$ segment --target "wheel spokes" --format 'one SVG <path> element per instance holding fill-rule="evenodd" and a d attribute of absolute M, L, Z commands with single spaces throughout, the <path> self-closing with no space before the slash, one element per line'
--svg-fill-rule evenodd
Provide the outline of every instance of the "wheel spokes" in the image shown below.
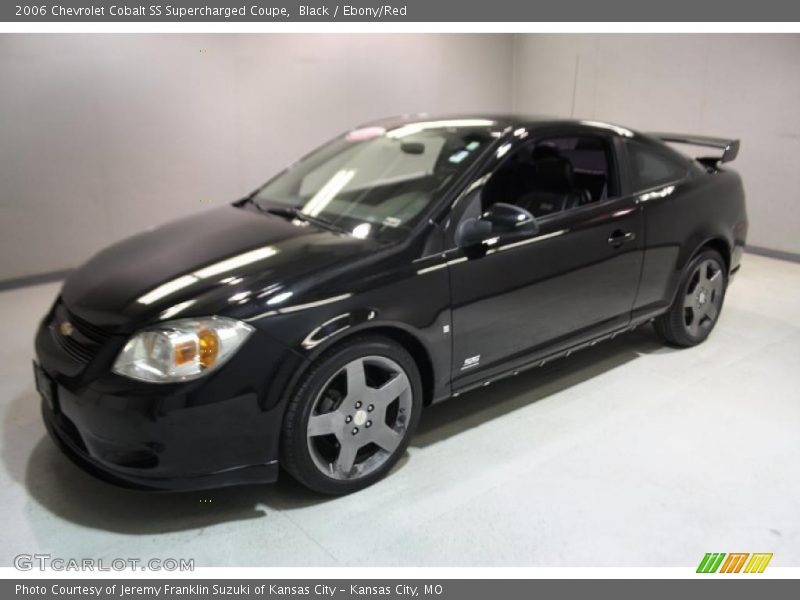
<path fill-rule="evenodd" d="M 399 445 L 402 439 L 402 434 L 396 431 L 383 423 L 381 423 L 375 430 L 372 436 L 372 441 L 377 445 L 388 452 L 394 451 Z"/>
<path fill-rule="evenodd" d="M 358 398 L 366 391 L 366 377 L 363 359 L 357 359 L 347 364 L 345 368 L 347 381 L 347 398 Z"/>
<path fill-rule="evenodd" d="M 319 415 L 314 415 L 310 417 L 307 430 L 307 436 L 310 437 L 333 434 L 341 427 L 341 415 L 336 411 Z"/>
<path fill-rule="evenodd" d="M 697 332 L 698 328 L 700 319 L 700 312 L 695 308 L 691 308 L 690 311 L 691 316 L 690 320 L 686 324 L 687 330 L 694 336 Z"/>
<path fill-rule="evenodd" d="M 723 279 L 721 271 L 716 271 L 709 280 L 710 287 L 718 294 L 722 294 Z"/>
<path fill-rule="evenodd" d="M 311 457 L 318 469 L 331 478 L 343 480 L 363 477 L 379 468 L 397 452 L 407 434 L 409 416 L 413 406 L 413 396 L 410 378 L 398 363 L 386 357 L 371 355 L 357 358 L 343 365 L 327 382 L 317 396 L 313 409 L 325 412 L 309 415 L 307 423 L 307 442 Z"/>
<path fill-rule="evenodd" d="M 702 263 L 699 268 L 700 282 L 705 283 L 709 282 L 710 276 L 709 278 L 710 263 L 711 262 L 707 261 Z"/>
<path fill-rule="evenodd" d="M 718 315 L 718 307 L 714 303 L 709 301 L 705 306 L 705 314 L 712 322 L 715 321 Z"/>
<path fill-rule="evenodd" d="M 410 388 L 410 383 L 407 376 L 403 373 L 397 373 L 390 380 L 370 394 L 374 399 L 374 403 L 378 404 L 384 407 L 389 405 L 403 393 Z"/>
<path fill-rule="evenodd" d="M 354 466 L 357 453 L 360 447 L 354 440 L 347 440 L 340 445 L 340 449 L 334 465 L 335 470 L 346 476 L 350 474 Z"/>
<path fill-rule="evenodd" d="M 721 267 L 715 260 L 706 260 L 697 266 L 686 289 L 686 294 L 683 301 L 684 321 L 687 332 L 691 335 L 698 335 L 701 329 L 708 329 L 712 327 L 718 316 L 724 287 L 724 275 Z"/>

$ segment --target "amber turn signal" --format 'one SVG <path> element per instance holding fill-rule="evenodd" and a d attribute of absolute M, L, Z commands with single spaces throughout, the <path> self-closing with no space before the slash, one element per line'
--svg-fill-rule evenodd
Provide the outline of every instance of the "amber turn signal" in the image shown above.
<path fill-rule="evenodd" d="M 199 360 L 201 365 L 205 368 L 209 368 L 216 363 L 219 353 L 219 339 L 215 332 L 208 329 L 203 329 L 198 334 L 200 354 Z"/>

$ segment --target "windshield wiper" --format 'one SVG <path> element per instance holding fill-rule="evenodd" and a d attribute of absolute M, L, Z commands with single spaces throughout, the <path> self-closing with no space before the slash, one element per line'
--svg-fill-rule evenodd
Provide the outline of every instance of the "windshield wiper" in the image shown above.
<path fill-rule="evenodd" d="M 352 233 L 328 220 L 315 216 L 304 213 L 295 207 L 286 206 L 288 207 L 272 207 L 265 209 L 268 213 L 287 218 L 296 219 L 314 224 L 333 231 L 350 235 Z"/>

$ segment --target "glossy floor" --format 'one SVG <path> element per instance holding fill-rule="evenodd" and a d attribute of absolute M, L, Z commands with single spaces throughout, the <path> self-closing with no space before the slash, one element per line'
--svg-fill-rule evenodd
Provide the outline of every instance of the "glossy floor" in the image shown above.
<path fill-rule="evenodd" d="M 800 265 L 747 254 L 742 271 L 732 286 L 717 330 L 706 344 L 687 351 L 663 347 L 649 327 L 534 371 L 428 409 L 406 457 L 386 480 L 363 492 L 341 499 L 320 499 L 287 479 L 275 485 L 195 493 L 155 495 L 118 489 L 89 477 L 69 463 L 45 436 L 33 386 L 30 363 L 34 327 L 59 287 L 51 284 L 0 293 L 0 407 L 3 422 L 0 484 L 2 543 L 0 565 L 9 566 L 15 554 L 45 552 L 60 557 L 194 558 L 198 566 L 353 565 L 412 565 L 691 566 L 707 551 L 774 551 L 773 565 L 800 566 Z"/>

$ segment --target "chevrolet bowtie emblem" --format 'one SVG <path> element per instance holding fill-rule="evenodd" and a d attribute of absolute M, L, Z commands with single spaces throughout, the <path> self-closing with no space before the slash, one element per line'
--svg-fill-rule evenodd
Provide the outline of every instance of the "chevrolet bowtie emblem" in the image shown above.
<path fill-rule="evenodd" d="M 71 336 L 74 330 L 73 325 L 68 321 L 63 321 L 59 326 L 59 332 L 64 336 Z"/>

